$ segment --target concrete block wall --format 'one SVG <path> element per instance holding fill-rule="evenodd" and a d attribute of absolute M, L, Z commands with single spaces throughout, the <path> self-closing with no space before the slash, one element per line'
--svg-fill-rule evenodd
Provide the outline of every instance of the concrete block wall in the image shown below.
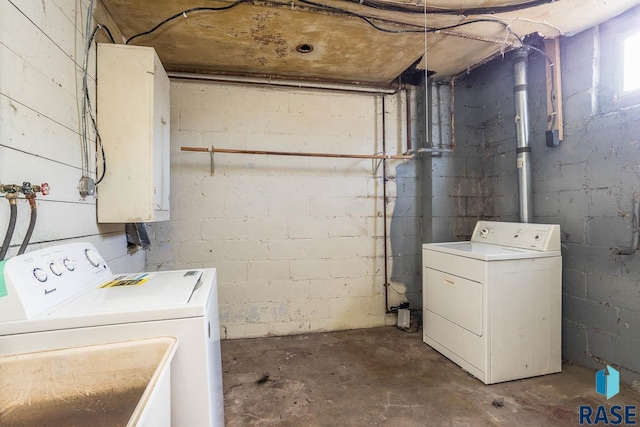
<path fill-rule="evenodd" d="M 603 39 L 598 27 L 561 40 L 564 115 L 565 113 L 564 140 L 558 148 L 549 148 L 545 146 L 546 115 L 544 58 L 534 53 L 529 58 L 529 97 L 534 185 L 534 221 L 544 223 L 557 223 L 561 225 L 563 249 L 563 358 L 598 370 L 608 363 L 621 370 L 623 380 L 629 382 L 640 378 L 640 316 L 640 254 L 625 256 L 617 255 L 617 248 L 629 247 L 632 237 L 631 218 L 633 194 L 640 191 L 640 142 L 640 105 L 602 109 L 597 96 L 604 88 L 599 76 L 601 69 L 612 65 L 601 63 L 600 50 L 612 45 Z M 481 105 L 483 113 L 474 124 L 482 132 L 485 146 L 483 186 L 486 197 L 484 218 L 511 222 L 518 219 L 515 159 L 515 137 L 512 64 L 508 55 L 476 70 L 465 82 Z M 464 126 L 473 126 L 473 117 Z"/>
<path fill-rule="evenodd" d="M 123 224 L 96 224 L 96 201 L 94 197 L 80 198 L 77 186 L 81 175 L 80 113 L 83 54 L 86 40 L 83 34 L 88 6 L 88 1 L 51 0 L 46 2 L 17 1 L 0 1 L 0 184 L 21 184 L 26 181 L 36 184 L 48 182 L 51 188 L 50 195 L 43 197 L 37 194 L 38 219 L 27 251 L 78 240 L 93 242 L 115 272 L 133 272 L 143 270 L 145 262 L 144 252 L 128 255 Z M 18 218 L 8 258 L 16 254 L 28 227 L 30 212 L 29 206 L 22 196 L 18 201 Z M 95 52 L 92 46 L 89 64 L 89 85 L 91 98 L 95 107 Z M 3 237 L 10 215 L 8 202 L 0 201 L 0 226 Z M 95 178 L 94 148 L 96 139 L 90 134 L 90 174 Z M 104 16 L 104 9 L 97 14 Z"/>
<path fill-rule="evenodd" d="M 152 225 L 155 244 L 148 255 L 148 269 L 218 267 L 221 332 L 223 338 L 250 337 L 379 326 L 385 324 L 382 181 L 379 163 L 371 160 L 215 154 L 215 175 L 210 175 L 209 154 L 180 152 L 180 146 L 210 147 L 286 151 L 371 154 L 382 151 L 382 103 L 379 95 L 360 94 L 181 81 L 172 81 L 171 221 Z M 417 175 L 412 161 L 388 161 L 388 186 L 389 272 L 391 276 L 390 306 L 405 300 L 420 292 L 420 232 L 416 199 Z M 404 147 L 403 93 L 385 98 L 385 128 L 388 154 L 402 154 Z"/>

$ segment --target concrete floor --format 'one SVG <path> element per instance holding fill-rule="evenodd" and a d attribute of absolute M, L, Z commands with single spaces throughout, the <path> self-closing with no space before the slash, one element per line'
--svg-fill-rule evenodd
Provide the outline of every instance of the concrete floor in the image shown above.
<path fill-rule="evenodd" d="M 222 342 L 225 417 L 227 426 L 369 426 L 471 426 L 502 425 L 561 426 L 578 425 L 578 409 L 580 405 L 638 405 L 640 394 L 622 385 L 620 394 L 608 400 L 595 392 L 595 372 L 565 363 L 562 373 L 486 386 L 422 342 L 422 331 L 407 333 L 392 326 L 370 329 L 271 338 L 228 340 Z"/>

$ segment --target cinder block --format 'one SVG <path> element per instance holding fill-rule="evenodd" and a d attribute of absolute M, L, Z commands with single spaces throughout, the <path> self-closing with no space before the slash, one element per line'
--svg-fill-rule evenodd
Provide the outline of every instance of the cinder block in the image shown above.
<path fill-rule="evenodd" d="M 354 197 L 331 197 L 315 195 L 310 200 L 310 208 L 313 216 L 329 217 L 360 216 L 371 216 L 376 214 L 381 207 L 378 207 L 375 199 L 371 199 L 364 197 L 352 198 Z"/>
<path fill-rule="evenodd" d="M 299 135 L 306 135 L 311 133 L 313 117 L 298 114 L 286 113 L 277 114 L 277 117 L 273 116 L 271 118 L 268 129 L 269 133 L 274 134 Z"/>
<path fill-rule="evenodd" d="M 369 266 L 366 258 L 358 257 L 352 258 L 336 259 L 330 260 L 329 270 L 331 278 L 342 279 L 346 279 L 366 277 L 369 271 Z"/>
<path fill-rule="evenodd" d="M 178 259 L 187 260 L 203 265 L 207 265 L 224 260 L 223 248 L 222 247 L 221 242 L 198 240 L 196 241 L 188 241 L 179 243 L 177 253 Z"/>
<path fill-rule="evenodd" d="M 316 239 L 327 238 L 329 234 L 328 230 L 329 226 L 327 219 L 322 217 L 299 217 L 295 218 L 290 218 L 288 222 L 288 237 L 292 239 Z"/>
<path fill-rule="evenodd" d="M 640 349 L 640 310 L 640 304 L 636 304 L 635 309 L 620 308 L 620 320 L 619 329 L 621 338 L 626 339 L 632 342 L 635 341 Z"/>
<path fill-rule="evenodd" d="M 249 261 L 247 260 L 255 261 L 268 260 L 269 251 L 268 246 L 265 242 L 250 240 L 228 240 L 223 243 L 223 248 L 225 261 Z"/>
<path fill-rule="evenodd" d="M 385 318 L 384 314 L 375 316 L 371 315 L 364 315 L 352 317 L 331 317 L 327 319 L 315 320 L 310 321 L 310 330 L 317 332 L 339 330 L 361 329 L 381 326 L 385 326 Z"/>
<path fill-rule="evenodd" d="M 563 319 L 562 332 L 562 357 L 575 363 L 594 368 L 595 361 L 588 352 L 587 335 L 586 327 L 577 323 Z"/>
<path fill-rule="evenodd" d="M 288 91 L 270 88 L 266 90 L 259 88 L 254 88 L 255 92 L 251 92 L 247 93 L 246 101 L 243 108 L 247 111 L 260 113 L 269 112 L 276 114 L 282 113 L 288 111 Z"/>
<path fill-rule="evenodd" d="M 268 241 L 274 239 L 283 239 L 287 237 L 287 223 L 285 218 L 279 217 L 258 217 L 248 219 L 244 223 L 245 238 L 253 240 Z"/>
<path fill-rule="evenodd" d="M 289 302 L 289 311 L 291 320 L 296 321 L 305 321 L 321 319 L 329 319 L 329 306 L 326 302 L 326 300 L 318 299 L 314 299 L 312 300 L 295 300 Z"/>
<path fill-rule="evenodd" d="M 226 326 L 235 325 L 242 325 L 246 323 L 246 316 L 240 305 L 230 304 L 220 302 L 219 307 L 219 313 L 220 323 Z"/>
<path fill-rule="evenodd" d="M 367 316 L 367 305 L 370 297 L 353 297 L 351 298 L 330 298 L 326 300 L 329 306 L 329 314 L 331 318 L 346 318 L 363 317 Z"/>
<path fill-rule="evenodd" d="M 273 323 L 269 324 L 269 328 L 268 335 L 278 336 L 302 334 L 310 332 L 310 326 L 309 321 L 290 321 L 288 322 L 283 322 Z"/>
<path fill-rule="evenodd" d="M 226 261 L 212 262 L 209 266 L 217 268 L 218 283 L 226 283 L 230 284 L 235 283 L 246 283 L 248 279 L 248 263 L 244 261 L 236 262 Z"/>
<path fill-rule="evenodd" d="M 213 203 L 209 204 L 210 199 L 204 197 L 184 194 L 177 197 L 177 199 L 172 199 L 172 201 L 176 201 L 179 218 L 180 220 L 185 221 L 185 224 L 190 223 L 192 227 L 200 228 L 199 221 L 206 218 L 219 218 L 224 216 L 223 205 L 222 203 Z"/>
<path fill-rule="evenodd" d="M 307 251 L 308 258 L 313 259 L 324 259 L 343 258 L 351 256 L 358 255 L 362 252 L 368 253 L 374 248 L 371 239 L 367 238 L 333 237 L 335 238 L 317 239 L 308 242 Z M 361 242 L 364 238 L 365 242 Z"/>
<path fill-rule="evenodd" d="M 214 240 L 232 240 L 245 239 L 247 238 L 246 225 L 246 219 L 226 218 L 201 219 L 201 233 L 202 239 L 207 241 Z M 186 227 L 180 227 L 183 229 L 190 229 L 195 227 L 188 228 Z"/>
<path fill-rule="evenodd" d="M 573 321 L 579 324 L 597 329 L 604 332 L 618 334 L 618 310 L 615 308 L 603 303 L 567 296 L 563 296 L 563 318 Z"/>
<path fill-rule="evenodd" d="M 238 306 L 239 305 L 249 303 L 272 302 L 271 297 L 269 282 L 264 282 L 257 281 L 249 283 L 235 282 L 218 282 L 218 297 L 220 301 L 224 301 L 227 304 Z"/>
<path fill-rule="evenodd" d="M 297 239 L 293 240 L 287 239 L 271 239 L 268 241 L 269 253 L 269 260 L 286 260 L 307 259 L 312 258 L 311 254 L 311 250 L 313 246 L 313 241 L 308 239 Z"/>
<path fill-rule="evenodd" d="M 376 277 L 367 276 L 369 277 L 352 278 L 345 282 L 348 289 L 348 293 L 349 297 L 369 297 L 373 295 L 375 291 L 376 285 Z"/>
<path fill-rule="evenodd" d="M 587 244 L 599 246 L 605 246 L 615 248 L 630 247 L 633 236 L 630 219 L 617 216 L 615 217 L 607 217 L 591 218 L 587 219 Z"/>
<path fill-rule="evenodd" d="M 253 191 L 249 193 L 246 188 L 244 191 L 235 191 L 233 192 L 227 191 L 223 200 L 224 206 L 224 213 L 226 217 L 235 218 L 247 218 L 268 216 L 268 206 L 269 200 L 258 192 Z M 220 199 L 216 201 L 220 204 Z"/>
<path fill-rule="evenodd" d="M 287 112 L 292 114 L 303 115 L 308 114 L 314 116 L 326 116 L 336 106 L 332 104 L 333 98 L 328 94 L 313 92 L 295 91 L 297 92 L 289 91 L 286 94 L 287 108 Z M 343 110 L 339 108 L 338 111 Z"/>
<path fill-rule="evenodd" d="M 562 284 L 563 294 L 580 298 L 587 298 L 587 274 L 582 271 L 566 268 L 564 268 L 562 272 Z M 594 296 L 589 295 L 589 299 L 597 301 L 599 300 Z"/>
<path fill-rule="evenodd" d="M 330 279 L 330 273 L 329 269 L 331 265 L 331 261 L 328 259 L 305 259 L 301 260 L 290 260 L 290 276 L 293 281 L 301 280 Z"/>
<path fill-rule="evenodd" d="M 289 261 L 283 260 L 281 261 L 273 260 L 267 261 L 248 261 L 248 280 L 253 281 L 257 280 L 261 281 L 270 280 L 284 280 L 289 278 Z"/>
<path fill-rule="evenodd" d="M 278 302 L 273 303 L 260 303 L 246 304 L 242 306 L 242 310 L 246 313 L 247 323 L 263 323 L 267 324 L 284 321 L 289 321 L 289 309 L 286 303 Z"/>
<path fill-rule="evenodd" d="M 301 217 L 310 216 L 311 212 L 310 203 L 309 199 L 303 194 L 297 194 L 296 197 L 280 198 L 268 200 L 267 205 L 268 216 L 275 217 Z"/>
<path fill-rule="evenodd" d="M 328 298 L 342 298 L 347 299 L 349 296 L 349 285 L 347 280 L 333 279 L 328 280 L 319 280 L 307 281 L 310 300 L 322 300 L 324 304 Z"/>
<path fill-rule="evenodd" d="M 328 235 L 330 238 L 335 237 L 357 237 L 368 236 L 368 225 L 367 227 L 368 219 L 365 217 L 337 217 L 335 218 L 331 218 L 327 220 L 328 226 Z"/>
<path fill-rule="evenodd" d="M 640 360 L 637 356 L 640 352 L 640 340 L 594 331 L 589 333 L 589 349 L 592 355 L 602 360 L 605 360 L 612 364 L 623 366 L 628 369 L 636 372 L 640 372 Z"/>
<path fill-rule="evenodd" d="M 234 325 L 226 325 L 221 322 L 221 325 L 225 331 L 224 336 L 228 339 L 253 338 L 260 337 L 264 337 L 269 335 L 270 328 L 270 324 L 256 324 Z"/>
<path fill-rule="evenodd" d="M 588 73 L 593 66 L 596 48 L 595 36 L 597 38 L 598 30 L 592 28 L 584 31 L 572 37 L 567 37 L 562 39 L 561 52 L 561 58 L 563 66 L 563 81 L 568 71 L 580 70 L 584 73 Z M 581 75 L 573 77 L 578 79 L 585 78 Z M 572 73 L 568 77 L 574 76 Z"/>

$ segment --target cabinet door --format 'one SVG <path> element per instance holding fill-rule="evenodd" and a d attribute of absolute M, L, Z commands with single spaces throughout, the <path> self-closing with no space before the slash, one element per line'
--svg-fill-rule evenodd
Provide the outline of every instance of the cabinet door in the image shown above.
<path fill-rule="evenodd" d="M 170 82 L 157 56 L 155 56 L 154 73 L 154 108 L 153 127 L 154 125 L 152 154 L 153 158 L 153 210 L 160 211 L 169 211 L 169 204 L 170 182 L 169 178 L 170 162 L 170 106 L 169 102 L 170 90 Z"/>
<path fill-rule="evenodd" d="M 108 165 L 104 180 L 98 187 L 98 221 L 110 223 L 117 222 L 148 222 L 169 220 L 169 179 L 170 169 L 169 138 L 170 116 L 169 96 L 170 82 L 153 48 L 134 46 L 98 44 L 98 123 Z"/>

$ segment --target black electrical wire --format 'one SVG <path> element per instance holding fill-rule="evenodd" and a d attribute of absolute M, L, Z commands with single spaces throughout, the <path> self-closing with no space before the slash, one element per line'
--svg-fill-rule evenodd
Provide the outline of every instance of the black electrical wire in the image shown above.
<path fill-rule="evenodd" d="M 298 0 L 300 3 L 309 5 L 320 9 L 333 11 L 358 18 L 364 21 L 378 31 L 395 34 L 408 33 L 418 33 L 423 34 L 425 31 L 429 33 L 456 28 L 476 23 L 486 22 L 497 23 L 502 25 L 521 42 L 523 41 L 514 33 L 510 29 L 508 24 L 502 20 L 490 18 L 482 18 L 451 25 L 444 27 L 438 27 L 415 29 L 395 30 L 382 27 L 373 22 L 371 18 L 358 13 L 336 7 L 314 2 L 309 0 Z M 164 25 L 176 19 L 189 13 L 203 11 L 217 11 L 230 9 L 246 1 L 247 0 L 239 0 L 229 5 L 217 8 L 215 7 L 197 7 L 185 10 L 175 14 L 165 19 L 148 30 L 134 35 L 128 38 L 124 44 L 128 44 L 133 40 L 139 37 L 150 34 L 154 32 Z M 399 24 L 403 26 L 408 24 Z"/>
<path fill-rule="evenodd" d="M 184 10 L 170 17 L 165 19 L 149 30 L 141 33 L 136 34 L 128 38 L 125 42 L 125 44 L 129 44 L 133 40 L 137 38 L 154 32 L 162 26 L 182 16 L 186 17 L 188 13 L 203 11 L 216 11 L 227 10 L 237 6 L 246 0 L 239 0 L 235 2 L 226 6 L 218 7 L 196 7 Z"/>
<path fill-rule="evenodd" d="M 98 130 L 96 121 L 93 115 L 91 101 L 89 92 L 87 87 L 85 87 L 85 92 L 84 94 L 88 107 L 89 116 L 93 127 L 96 134 L 96 152 L 100 147 L 103 164 L 101 177 L 96 181 L 96 185 L 100 183 L 103 179 L 106 173 L 106 158 L 103 144 Z M 109 29 L 105 26 L 99 23 L 94 29 L 90 37 L 89 41 L 89 45 L 91 45 L 96 37 L 97 31 L 101 29 L 105 31 L 108 35 L 112 42 L 115 43 L 115 41 Z"/>
<path fill-rule="evenodd" d="M 114 44 L 116 43 L 114 38 L 111 32 L 107 26 L 103 24 L 99 24 L 97 27 L 98 29 L 102 29 L 107 35 L 112 43 Z"/>
<path fill-rule="evenodd" d="M 462 16 L 503 13 L 517 11 L 552 3 L 559 0 L 535 0 L 514 5 L 475 8 L 457 9 L 449 9 L 429 7 L 426 8 L 426 14 L 432 14 L 461 15 Z M 347 0 L 347 1 L 376 9 L 417 14 L 425 14 L 425 7 L 418 5 L 412 8 L 410 4 L 404 5 L 391 5 L 378 3 L 374 0 Z"/>

